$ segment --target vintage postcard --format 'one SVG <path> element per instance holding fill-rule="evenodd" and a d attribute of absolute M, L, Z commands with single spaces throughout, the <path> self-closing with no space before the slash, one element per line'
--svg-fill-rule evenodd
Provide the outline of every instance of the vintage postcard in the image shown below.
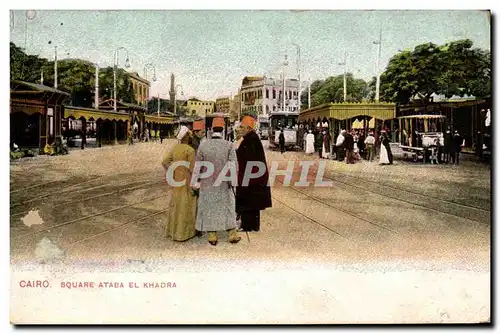
<path fill-rule="evenodd" d="M 32 324 L 384 324 L 491 323 L 491 179 L 492 143 L 491 12 L 484 10 L 61 10 L 10 10 L 10 322 L 15 325 Z"/>

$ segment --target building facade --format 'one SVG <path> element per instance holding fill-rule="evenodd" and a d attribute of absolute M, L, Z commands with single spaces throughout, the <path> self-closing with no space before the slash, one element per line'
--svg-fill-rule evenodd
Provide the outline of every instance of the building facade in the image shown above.
<path fill-rule="evenodd" d="M 239 120 L 241 104 L 240 98 L 241 96 L 239 92 L 237 95 L 236 93 L 230 101 L 230 111 L 229 109 L 230 121 L 233 122 Z"/>
<path fill-rule="evenodd" d="M 273 111 L 298 111 L 299 103 L 299 81 L 296 79 L 287 79 L 285 83 L 285 87 L 283 87 L 283 80 L 279 80 L 262 76 L 251 76 L 243 78 L 241 89 L 242 113 L 249 113 L 257 115 L 268 115 Z M 283 106 L 283 93 L 285 102 Z"/>
<path fill-rule="evenodd" d="M 230 108 L 230 98 L 228 97 L 220 97 L 222 98 L 217 98 L 215 102 L 215 112 L 220 113 L 229 114 Z"/>
<path fill-rule="evenodd" d="M 189 99 L 187 102 L 188 113 L 201 117 L 205 117 L 207 115 L 214 113 L 215 107 L 215 102 L 213 101 L 202 101 L 195 99 Z"/>
<path fill-rule="evenodd" d="M 133 89 L 134 94 L 137 105 L 145 107 L 147 107 L 149 96 L 150 82 L 147 80 L 139 76 L 140 75 L 136 72 L 128 74 L 132 83 Z"/>

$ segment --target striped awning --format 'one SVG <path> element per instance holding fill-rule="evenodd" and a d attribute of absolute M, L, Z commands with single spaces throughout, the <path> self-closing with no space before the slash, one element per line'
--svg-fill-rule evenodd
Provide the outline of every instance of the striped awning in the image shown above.
<path fill-rule="evenodd" d="M 95 109 L 82 108 L 72 107 L 65 107 L 64 112 L 64 118 L 70 118 L 78 119 L 82 118 L 82 117 L 88 121 L 91 120 L 98 121 L 96 120 L 125 121 L 130 121 L 130 115 L 126 113 L 116 113 L 114 112 Z"/>
<path fill-rule="evenodd" d="M 302 111 L 299 116 L 299 121 L 312 121 L 325 118 L 339 120 L 345 120 L 358 117 L 359 116 L 366 116 L 381 120 L 388 120 L 396 118 L 396 108 L 395 104 L 389 103 L 328 103 L 309 109 Z"/>
<path fill-rule="evenodd" d="M 150 115 L 145 115 L 145 120 L 146 122 L 164 124 L 173 124 L 174 122 L 174 117 L 168 116 L 159 116 L 161 117 Z"/>

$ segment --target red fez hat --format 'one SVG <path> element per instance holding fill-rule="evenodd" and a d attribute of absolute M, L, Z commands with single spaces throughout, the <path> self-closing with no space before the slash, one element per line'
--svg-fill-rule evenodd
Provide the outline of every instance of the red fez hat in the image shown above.
<path fill-rule="evenodd" d="M 193 131 L 197 131 L 206 129 L 205 128 L 205 125 L 203 121 L 204 120 L 198 120 L 193 122 Z"/>
<path fill-rule="evenodd" d="M 225 122 L 223 118 L 219 117 L 216 118 L 215 117 L 212 123 L 212 128 L 219 127 L 220 127 L 224 128 L 225 126 Z"/>

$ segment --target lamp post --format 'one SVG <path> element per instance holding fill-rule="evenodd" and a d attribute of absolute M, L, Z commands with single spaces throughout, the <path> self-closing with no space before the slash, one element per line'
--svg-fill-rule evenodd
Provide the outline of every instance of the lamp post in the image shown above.
<path fill-rule="evenodd" d="M 283 64 L 283 76 L 282 74 L 283 80 L 283 92 L 282 96 L 283 104 L 282 111 L 285 111 L 285 92 L 286 86 L 285 79 L 286 81 L 285 75 L 285 71 L 286 65 L 287 67 L 289 63 L 287 57 L 289 56 L 285 55 L 285 58 Z"/>
<path fill-rule="evenodd" d="M 181 86 L 181 95 L 184 95 L 183 90 L 183 88 L 181 84 L 177 84 L 174 89 L 174 114 L 177 115 L 177 104 L 176 99 L 177 91 L 177 87 Z"/>
<path fill-rule="evenodd" d="M 382 30 L 380 30 L 380 34 L 378 42 L 377 40 L 372 43 L 378 45 L 377 59 L 376 62 L 376 72 L 377 70 L 376 77 L 376 95 L 375 100 L 378 104 L 379 100 L 380 88 L 380 71 L 379 67 L 380 67 L 381 48 L 382 34 Z"/>
<path fill-rule="evenodd" d="M 347 66 L 346 57 L 347 59 L 347 53 L 345 49 L 344 54 L 344 60 L 341 64 L 340 62 L 339 65 L 343 65 L 344 67 L 344 102 L 346 102 L 347 98 L 347 86 L 346 82 Z"/>
<path fill-rule="evenodd" d="M 125 50 L 127 54 L 127 57 L 125 63 L 125 68 L 129 68 L 130 64 L 128 55 L 128 51 L 125 47 L 120 47 L 115 50 L 114 55 L 114 67 L 113 71 L 114 81 L 113 79 L 114 87 L 114 93 L 113 91 L 114 99 L 114 112 L 117 112 L 117 80 L 116 75 L 117 77 L 118 54 L 119 50 Z"/>
<path fill-rule="evenodd" d="M 299 90 L 298 99 L 298 110 L 300 114 L 301 106 L 300 96 L 301 88 L 301 81 L 300 60 L 301 50 L 299 45 L 295 43 L 292 44 L 297 48 L 297 67 L 298 77 L 299 87 L 298 92 Z"/>

